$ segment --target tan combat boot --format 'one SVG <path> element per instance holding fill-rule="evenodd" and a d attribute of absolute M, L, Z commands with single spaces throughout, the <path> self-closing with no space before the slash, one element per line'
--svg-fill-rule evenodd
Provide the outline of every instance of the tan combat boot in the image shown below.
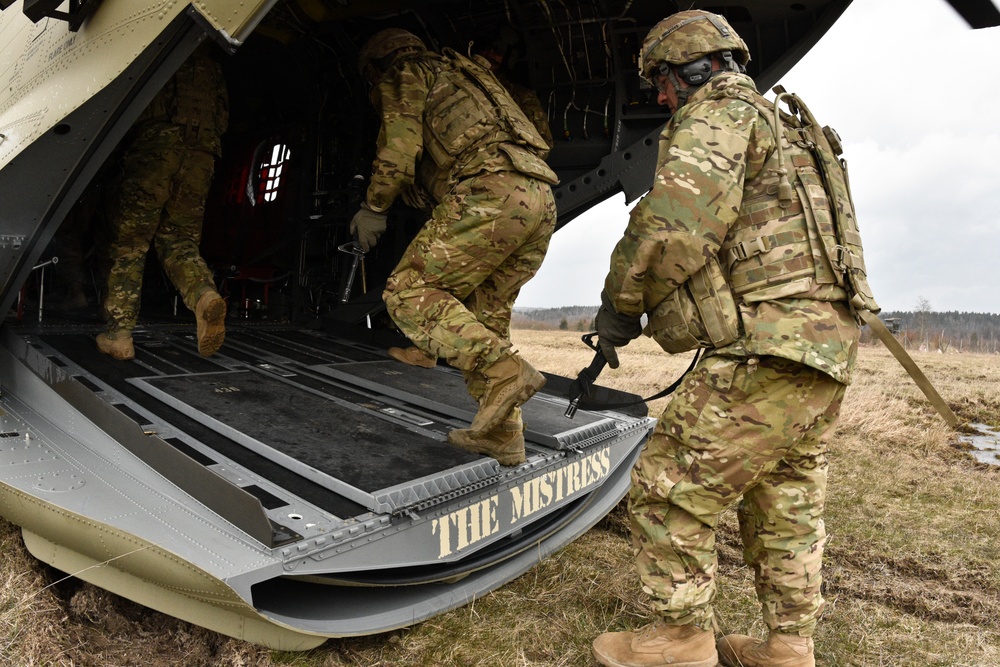
<path fill-rule="evenodd" d="M 404 363 L 415 366 L 426 368 L 434 368 L 437 364 L 436 358 L 430 356 L 415 346 L 410 346 L 406 348 L 392 347 L 388 349 L 387 353 L 393 358 Z"/>
<path fill-rule="evenodd" d="M 619 632 L 605 633 L 596 638 L 593 644 L 593 653 L 598 662 L 609 667 L 716 667 L 718 661 L 714 633 L 694 625 L 669 625 L 661 621 L 646 626 L 635 632 Z"/>
<path fill-rule="evenodd" d="M 102 353 L 109 355 L 118 360 L 130 360 L 135 358 L 133 339 L 129 331 L 123 331 L 121 332 L 111 332 L 99 334 L 96 338 L 97 349 Z"/>
<path fill-rule="evenodd" d="M 726 635 L 718 641 L 718 649 L 723 664 L 732 667 L 815 667 L 814 644 L 811 638 L 787 634 L 771 633 L 766 641 L 739 634 Z"/>
<path fill-rule="evenodd" d="M 472 422 L 471 430 L 479 437 L 497 428 L 514 408 L 526 403 L 546 382 L 545 377 L 520 356 L 513 354 L 506 354 L 481 372 L 486 379 L 485 392 L 479 400 L 479 409 Z"/>
<path fill-rule="evenodd" d="M 199 353 L 207 358 L 217 352 L 224 342 L 225 332 L 226 303 L 216 291 L 210 289 L 201 296 L 196 304 L 195 313 L 197 325 L 197 339 Z"/>
<path fill-rule="evenodd" d="M 460 429 L 452 430 L 448 435 L 448 443 L 470 452 L 487 455 L 497 460 L 501 465 L 508 466 L 518 465 L 526 461 L 525 451 L 524 426 L 522 421 L 520 408 L 514 408 L 500 426 L 484 435 L 476 436 L 471 429 Z"/>

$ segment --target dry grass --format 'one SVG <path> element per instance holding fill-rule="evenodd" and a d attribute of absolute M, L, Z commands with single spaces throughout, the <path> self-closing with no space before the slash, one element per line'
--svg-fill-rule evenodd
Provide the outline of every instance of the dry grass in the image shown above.
<path fill-rule="evenodd" d="M 855 385 L 849 390 L 832 448 L 825 593 L 828 603 L 817 639 L 818 664 L 824 666 L 997 667 L 1000 663 L 1000 496 L 1000 470 L 979 464 L 965 453 L 890 355 L 881 347 L 863 349 Z M 472 604 L 406 630 L 364 638 L 332 640 L 308 654 L 271 653 L 171 619 L 84 584 L 45 585 L 59 577 L 26 554 L 14 527 L 0 523 L 4 585 L 0 599 L 0 665 L 89 665 L 162 667 L 169 665 L 292 665 L 297 667 L 448 666 L 591 666 L 590 640 L 603 630 L 630 628 L 646 621 L 645 605 L 633 575 L 624 507 L 620 506 L 589 533 L 514 582 Z M 1000 356 L 917 354 L 917 361 L 961 418 L 1000 426 Z M 727 514 L 720 530 L 720 598 L 717 607 L 725 631 L 762 632 L 748 571 L 742 564 L 734 517 Z M 622 368 L 602 374 L 601 383 L 647 395 L 670 383 L 687 366 L 687 359 L 670 359 L 644 338 L 622 352 Z M 537 367 L 573 378 L 592 356 L 574 332 L 517 330 L 513 334 L 518 347 Z M 667 398 L 650 410 L 658 415 Z"/>

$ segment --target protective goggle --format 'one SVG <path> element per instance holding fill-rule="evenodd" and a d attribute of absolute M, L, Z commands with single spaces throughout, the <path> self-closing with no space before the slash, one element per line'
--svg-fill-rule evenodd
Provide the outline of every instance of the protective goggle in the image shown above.
<path fill-rule="evenodd" d="M 660 64 L 658 68 L 653 72 L 650 81 L 657 91 L 664 94 L 668 91 L 666 90 L 669 80 L 670 64 L 665 62 Z"/>

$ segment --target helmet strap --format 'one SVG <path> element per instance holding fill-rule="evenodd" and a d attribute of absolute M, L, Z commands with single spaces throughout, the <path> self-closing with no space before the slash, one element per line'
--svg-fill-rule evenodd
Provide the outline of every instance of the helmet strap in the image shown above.
<path fill-rule="evenodd" d="M 682 86 L 674 67 L 668 63 L 662 62 L 659 67 L 660 73 L 668 79 L 674 88 L 678 101 L 678 108 L 685 105 L 692 89 L 686 86 Z"/>
<path fill-rule="evenodd" d="M 728 50 L 717 52 L 724 64 L 723 71 L 739 73 L 745 73 L 747 69 L 733 58 L 732 51 Z"/>

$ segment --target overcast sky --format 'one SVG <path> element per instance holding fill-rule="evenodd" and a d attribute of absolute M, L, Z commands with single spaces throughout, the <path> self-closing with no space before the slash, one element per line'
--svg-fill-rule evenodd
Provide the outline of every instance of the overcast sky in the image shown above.
<path fill-rule="evenodd" d="M 1000 28 L 971 30 L 944 0 L 855 0 L 839 21 L 781 81 L 787 90 L 800 95 L 822 124 L 834 127 L 843 138 L 871 284 L 883 311 L 913 311 L 922 297 L 936 311 L 1000 312 L 1000 257 L 1000 73 Z M 610 253 L 627 225 L 629 206 L 620 193 L 587 212 L 555 234 L 542 269 L 520 292 L 517 307 L 550 307 L 598 304 Z"/>

